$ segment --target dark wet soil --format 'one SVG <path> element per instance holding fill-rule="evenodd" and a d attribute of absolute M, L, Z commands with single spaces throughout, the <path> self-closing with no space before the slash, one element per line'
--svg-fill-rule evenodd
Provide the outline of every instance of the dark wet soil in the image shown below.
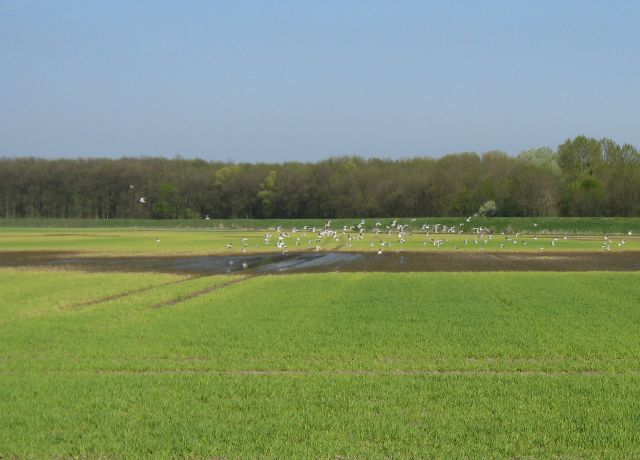
<path fill-rule="evenodd" d="M 157 272 L 207 275 L 233 273 L 256 274 L 316 273 L 327 272 L 442 272 L 525 271 L 640 271 L 640 252 L 627 251 L 623 252 L 570 252 L 536 253 L 448 252 L 384 254 L 336 252 L 277 254 L 195 256 L 129 257 L 100 257 L 61 252 L 10 252 L 0 253 L 0 267 L 57 268 L 89 271 L 128 272 Z"/>

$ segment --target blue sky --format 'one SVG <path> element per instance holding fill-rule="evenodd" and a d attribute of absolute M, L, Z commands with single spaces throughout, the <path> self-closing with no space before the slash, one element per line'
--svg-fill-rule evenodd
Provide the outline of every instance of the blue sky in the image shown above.
<path fill-rule="evenodd" d="M 386 1 L 62 1 L 0 0 L 0 156 L 34 156 L 51 157 L 164 155 L 240 161 L 314 161 L 334 155 L 356 155 L 395 158 L 498 149 L 514 154 L 529 147 L 558 145 L 567 138 L 580 134 L 640 145 L 640 1 Z"/>

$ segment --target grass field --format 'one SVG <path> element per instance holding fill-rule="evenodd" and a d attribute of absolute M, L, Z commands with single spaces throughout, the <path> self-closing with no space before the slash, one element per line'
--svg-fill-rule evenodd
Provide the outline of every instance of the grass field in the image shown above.
<path fill-rule="evenodd" d="M 243 239 L 248 253 L 283 252 L 276 245 L 279 233 L 274 231 L 209 231 L 193 229 L 177 230 L 157 229 L 151 230 L 125 229 L 0 228 L 0 253 L 4 251 L 70 251 L 88 254 L 127 255 L 239 254 L 243 249 Z M 471 234 L 415 233 L 407 235 L 404 242 L 400 242 L 397 232 L 375 234 L 366 232 L 363 239 L 352 238 L 357 234 L 339 231 L 337 237 L 320 237 L 310 231 L 290 232 L 290 237 L 284 239 L 289 251 L 314 251 L 317 245 L 320 250 L 361 251 L 373 252 L 382 249 L 388 252 L 399 251 L 523 251 L 531 252 L 548 251 L 603 251 L 603 235 L 533 234 L 509 235 L 496 234 L 482 237 Z M 640 237 L 635 233 L 631 236 L 625 235 L 611 236 L 610 251 L 630 250 L 640 250 Z M 264 242 L 266 232 L 271 235 L 269 243 Z M 434 241 L 445 241 L 440 247 L 434 246 Z"/>
<path fill-rule="evenodd" d="M 636 457 L 640 455 L 640 312 L 637 301 L 639 273 L 372 273 L 239 277 L 197 277 L 151 274 L 115 274 L 1 269 L 0 284 L 0 456 L 37 457 L 75 456 L 96 457 L 359 457 Z"/>
<path fill-rule="evenodd" d="M 255 458 L 524 457 L 529 458 L 640 457 L 640 272 L 340 273 L 212 276 L 145 272 L 87 273 L 70 269 L 0 268 L 0 458 L 140 458 Z M 0 227 L 0 259 L 18 251 L 70 251 L 80 256 L 218 254 L 253 253 L 283 251 L 275 245 L 280 232 L 273 230 L 188 228 L 165 222 L 167 228 Z M 333 222 L 338 234 L 320 237 L 310 231 L 291 232 L 284 240 L 291 251 L 329 250 L 350 251 L 546 251 L 619 252 L 640 250 L 639 229 L 630 221 L 614 221 L 620 232 L 606 241 L 592 220 L 588 231 L 549 232 L 541 219 L 533 229 L 486 235 L 409 233 L 401 244 L 397 232 L 355 239 Z"/>
<path fill-rule="evenodd" d="M 395 220 L 402 224 L 408 224 L 413 227 L 420 227 L 425 224 L 433 225 L 437 223 L 449 226 L 459 226 L 462 222 L 467 228 L 480 226 L 490 228 L 494 233 L 507 232 L 511 233 L 526 232 L 597 235 L 608 234 L 626 235 L 630 230 L 640 235 L 640 217 L 579 217 L 575 218 L 559 217 L 473 217 L 469 223 L 462 217 L 424 217 L 420 218 L 365 218 L 365 228 L 370 229 L 379 221 L 384 228 Z M 166 229 L 241 230 L 267 230 L 282 226 L 288 229 L 295 226 L 300 229 L 305 226 L 312 227 L 323 227 L 327 219 L 216 219 L 208 220 L 202 219 L 162 220 L 128 219 L 62 219 L 28 218 L 12 219 L 0 218 L 0 227 L 11 228 L 115 228 Z M 340 229 L 344 226 L 357 225 L 363 219 L 357 218 L 348 218 L 344 219 L 332 219 L 332 227 Z"/>

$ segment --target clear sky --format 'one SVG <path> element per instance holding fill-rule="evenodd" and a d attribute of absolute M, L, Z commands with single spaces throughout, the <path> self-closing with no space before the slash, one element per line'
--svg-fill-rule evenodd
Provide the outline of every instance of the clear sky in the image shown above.
<path fill-rule="evenodd" d="M 539 0 L 471 1 L 237 1 L 0 0 L 0 156 L 39 156 L 46 157 L 176 155 L 214 160 L 255 161 L 317 160 L 335 155 L 356 155 L 394 158 L 498 149 L 514 154 L 529 147 L 554 146 L 580 133 L 640 145 L 640 1 Z"/>

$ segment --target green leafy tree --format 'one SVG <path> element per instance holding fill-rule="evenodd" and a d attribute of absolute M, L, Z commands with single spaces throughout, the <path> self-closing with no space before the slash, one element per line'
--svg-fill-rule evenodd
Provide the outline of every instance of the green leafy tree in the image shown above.
<path fill-rule="evenodd" d="M 178 207 L 177 203 L 178 191 L 177 187 L 171 183 L 165 183 L 160 186 L 159 195 L 157 202 L 153 204 L 153 215 L 155 218 L 168 219 L 174 219 L 178 217 Z"/>
<path fill-rule="evenodd" d="M 256 194 L 261 206 L 263 218 L 269 218 L 273 216 L 274 210 L 273 206 L 276 186 L 276 179 L 277 173 L 273 170 L 268 173 L 268 174 L 264 181 L 260 185 L 260 191 Z"/>

